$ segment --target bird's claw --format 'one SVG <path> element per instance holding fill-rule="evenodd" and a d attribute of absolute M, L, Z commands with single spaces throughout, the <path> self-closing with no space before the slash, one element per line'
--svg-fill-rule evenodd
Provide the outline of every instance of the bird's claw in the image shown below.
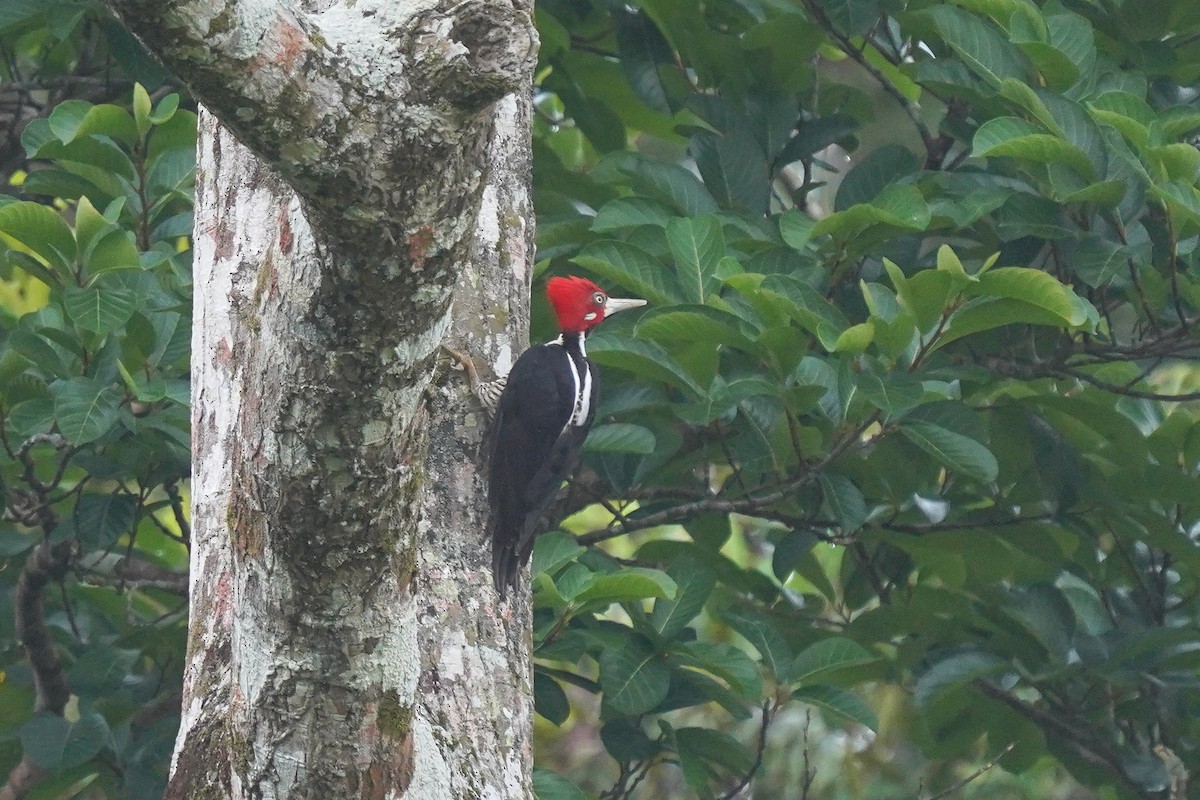
<path fill-rule="evenodd" d="M 471 391 L 477 394 L 479 389 L 480 381 L 477 369 L 471 357 L 462 352 L 443 344 L 442 348 L 452 360 L 457 362 L 463 369 L 466 374 Z"/>

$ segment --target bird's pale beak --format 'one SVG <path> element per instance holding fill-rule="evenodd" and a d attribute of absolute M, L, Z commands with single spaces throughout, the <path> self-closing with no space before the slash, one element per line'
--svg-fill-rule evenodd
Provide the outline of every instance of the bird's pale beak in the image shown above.
<path fill-rule="evenodd" d="M 605 318 L 621 311 L 646 305 L 646 300 L 639 299 L 611 298 L 610 296 L 605 305 Z"/>

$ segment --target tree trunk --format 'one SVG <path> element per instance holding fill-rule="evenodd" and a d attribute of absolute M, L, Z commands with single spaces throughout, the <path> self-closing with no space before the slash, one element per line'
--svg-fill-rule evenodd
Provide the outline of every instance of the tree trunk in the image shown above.
<path fill-rule="evenodd" d="M 460 382 L 437 368 L 440 343 L 447 337 L 503 371 L 523 342 L 532 251 L 528 89 L 535 41 L 528 8 L 495 2 L 396 9 L 388 2 L 302 11 L 265 0 L 177 2 L 109 0 L 127 23 L 209 105 L 201 123 L 194 273 L 192 614 L 182 722 L 168 798 L 521 798 L 529 796 L 531 714 L 528 599 L 496 607 L 483 534 L 486 511 L 478 466 L 484 421 Z"/>

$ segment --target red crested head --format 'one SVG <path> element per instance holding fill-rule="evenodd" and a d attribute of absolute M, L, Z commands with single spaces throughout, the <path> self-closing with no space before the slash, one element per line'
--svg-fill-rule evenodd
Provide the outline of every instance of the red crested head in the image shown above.
<path fill-rule="evenodd" d="M 572 276 L 551 278 L 547 284 L 547 296 L 555 312 L 562 333 L 585 333 L 607 317 L 622 310 L 644 305 L 646 301 L 640 300 L 611 298 L 596 284 L 584 278 Z"/>

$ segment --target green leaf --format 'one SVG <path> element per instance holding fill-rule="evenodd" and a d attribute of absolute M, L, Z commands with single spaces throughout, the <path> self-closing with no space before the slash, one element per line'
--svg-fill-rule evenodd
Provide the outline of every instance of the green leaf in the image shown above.
<path fill-rule="evenodd" d="M 45 0 L 10 0 L 0 5 L 0 30 L 4 31 L 30 21 L 43 13 L 47 5 Z"/>
<path fill-rule="evenodd" d="M 1027 63 L 1020 51 L 994 26 L 973 14 L 949 5 L 940 5 L 920 13 L 932 20 L 946 45 L 978 75 L 993 86 L 998 86 L 1004 78 L 1028 79 Z"/>
<path fill-rule="evenodd" d="M 835 142 L 848 140 L 861 124 L 854 118 L 846 114 L 834 114 L 829 116 L 798 121 L 795 135 L 790 139 L 776 158 L 776 166 L 783 166 L 812 156 Z M 775 26 L 781 18 L 771 20 L 768 24 Z M 848 149 L 854 148 L 848 144 Z"/>
<path fill-rule="evenodd" d="M 744 745 L 728 734 L 710 728 L 686 727 L 674 730 L 676 745 L 681 758 L 687 757 L 696 758 L 719 765 L 736 775 L 741 775 L 751 771 L 754 765 L 754 759 Z"/>
<path fill-rule="evenodd" d="M 728 345 L 745 351 L 756 352 L 758 348 L 743 329 L 748 327 L 740 318 L 729 312 L 706 306 L 683 304 L 649 311 L 640 318 L 635 327 L 635 336 L 645 337 L 671 345 L 702 343 L 713 345 Z"/>
<path fill-rule="evenodd" d="M 959 309 L 951 318 L 931 352 L 968 335 L 1013 324 L 1024 324 L 1041 325 L 1060 328 L 1065 327 L 1061 318 L 1045 309 L 1025 302 L 1003 298 L 974 298 Z"/>
<path fill-rule="evenodd" d="M 824 9 L 830 20 L 841 32 L 853 37 L 861 35 L 874 25 L 882 12 L 882 0 L 818 0 L 817 5 Z"/>
<path fill-rule="evenodd" d="M 1080 73 L 1075 64 L 1059 49 L 1047 43 L 1032 41 L 1014 42 L 1042 76 L 1047 86 L 1051 89 L 1061 91 L 1069 88 L 1079 80 Z"/>
<path fill-rule="evenodd" d="M 717 212 L 719 207 L 702 182 L 691 172 L 675 164 L 669 164 L 644 156 L 628 157 L 623 153 L 621 170 L 653 196 L 672 205 L 683 215 L 691 217 Z"/>
<path fill-rule="evenodd" d="M 599 660 L 599 677 L 604 696 L 604 704 L 621 713 L 632 716 L 649 712 L 667 696 L 670 680 L 670 670 L 659 654 L 646 645 L 640 638 L 630 637 L 623 647 L 604 649 Z"/>
<path fill-rule="evenodd" d="M 764 666 L 780 681 L 784 681 L 792 658 L 790 649 L 786 641 L 776 628 L 764 619 L 749 616 L 749 611 L 744 614 L 726 612 L 722 617 L 758 651 Z"/>
<path fill-rule="evenodd" d="M 994 455 L 985 447 L 977 441 L 934 424 L 920 421 L 908 421 L 899 429 L 903 435 L 923 450 L 934 456 L 948 470 L 965 475 L 983 483 L 992 483 L 998 475 L 998 465 Z"/>
<path fill-rule="evenodd" d="M 816 224 L 816 220 L 797 209 L 791 209 L 783 214 L 779 219 L 780 233 L 785 243 L 794 250 L 802 252 L 806 251 L 811 240 L 813 229 Z"/>
<path fill-rule="evenodd" d="M 112 743 L 111 733 L 104 717 L 97 713 L 87 713 L 73 724 L 53 713 L 42 711 L 29 720 L 21 729 L 20 735 L 23 749 L 39 766 L 49 770 L 62 770 L 83 764 Z"/>
<path fill-rule="evenodd" d="M 592 271 L 605 280 L 623 286 L 653 304 L 666 305 L 679 302 L 683 299 L 678 288 L 670 274 L 656 258 L 645 251 L 628 243 L 611 240 L 604 240 L 590 245 L 571 260 L 575 263 Z"/>
<path fill-rule="evenodd" d="M 142 655 L 139 650 L 119 648 L 104 644 L 91 643 L 86 651 L 71 665 L 68 676 L 72 691 L 81 696 L 119 692 L 127 676 L 133 671 L 134 665 Z"/>
<path fill-rule="evenodd" d="M 576 603 L 595 602 L 605 604 L 655 598 L 671 598 L 677 593 L 677 585 L 668 575 L 658 570 L 637 567 L 622 569 L 620 572 L 594 575 L 590 583 L 573 598 Z"/>
<path fill-rule="evenodd" d="M 555 588 L 566 601 L 573 601 L 579 593 L 593 584 L 596 575 L 582 563 L 575 562 L 553 581 Z"/>
<path fill-rule="evenodd" d="M 703 304 L 715 285 L 715 275 L 718 263 L 725 253 L 725 243 L 720 222 L 714 217 L 709 216 L 700 218 L 674 218 L 666 226 L 667 239 L 675 262 L 676 271 L 684 298 L 691 302 Z"/>
<path fill-rule="evenodd" d="M 857 386 L 867 400 L 889 418 L 898 417 L 919 404 L 924 394 L 924 388 L 917 378 L 907 373 L 898 372 L 892 373 L 882 373 L 873 369 L 859 374 L 857 378 Z"/>
<path fill-rule="evenodd" d="M 561 726 L 566 721 L 570 714 L 570 704 L 565 692 L 556 680 L 542 671 L 535 668 L 533 693 L 536 712 L 548 721 L 557 726 Z"/>
<path fill-rule="evenodd" d="M 123 493 L 85 493 L 80 496 L 75 508 L 74 518 L 76 535 L 84 547 L 104 550 L 114 545 L 122 534 L 131 533 L 138 506 L 137 498 Z"/>
<path fill-rule="evenodd" d="M 86 252 L 102 234 L 112 229 L 112 225 L 93 205 L 88 197 L 84 196 L 79 198 L 75 212 L 75 237 L 77 241 L 79 251 Z"/>
<path fill-rule="evenodd" d="M 138 133 L 133 121 L 125 110 L 116 105 L 106 104 L 92 105 L 82 100 L 67 100 L 56 107 L 49 117 L 51 130 L 63 144 L 70 144 L 79 139 L 95 134 L 109 137 L 131 147 L 135 144 L 138 138 Z"/>
<path fill-rule="evenodd" d="M 877 661 L 878 657 L 868 651 L 856 642 L 842 637 L 830 637 L 813 644 L 800 653 L 791 664 L 782 678 L 785 682 L 805 684 L 814 682 L 832 672 Z"/>
<path fill-rule="evenodd" d="M 667 572 L 678 588 L 671 598 L 656 600 L 649 621 L 652 628 L 664 639 L 674 638 L 693 619 L 699 614 L 715 586 L 715 576 L 693 557 L 685 554 L 674 561 Z"/>
<path fill-rule="evenodd" d="M 864 352 L 873 340 L 875 333 L 874 324 L 870 321 L 852 326 L 834 336 L 829 335 L 830 331 L 818 329 L 817 334 L 823 345 L 831 352 L 858 354 Z"/>
<path fill-rule="evenodd" d="M 855 694 L 843 688 L 817 685 L 801 687 L 792 693 L 792 698 L 799 701 L 839 715 L 875 731 L 878 727 L 878 719 L 872 710 Z"/>
<path fill-rule="evenodd" d="M 862 492 L 844 475 L 822 473 L 817 477 L 826 502 L 834 518 L 843 532 L 850 532 L 861 528 L 869 515 Z"/>
<path fill-rule="evenodd" d="M 967 287 L 967 294 L 1011 298 L 1042 308 L 1060 318 L 1067 326 L 1076 327 L 1084 325 L 1089 319 L 1089 304 L 1068 287 L 1049 274 L 1036 269 L 1014 267 L 992 269 L 980 277 L 978 283 Z"/>
<path fill-rule="evenodd" d="M 616 367 L 655 380 L 662 381 L 676 388 L 686 390 L 694 399 L 704 395 L 704 391 L 662 347 L 654 343 L 616 335 L 602 331 L 589 337 L 588 347 L 589 355 L 593 361 L 604 366 Z"/>
<path fill-rule="evenodd" d="M 854 166 L 839 185 L 835 199 L 835 211 L 843 211 L 858 204 L 870 204 L 888 187 L 903 178 L 917 172 L 919 168 L 917 157 L 909 149 L 897 144 L 886 144 L 874 150 Z"/>
<path fill-rule="evenodd" d="M 605 748 L 613 758 L 619 761 L 637 761 L 651 758 L 663 750 L 663 744 L 649 738 L 638 721 L 625 718 L 606 721 L 601 727 L 600 736 Z"/>
<path fill-rule="evenodd" d="M 1127 268 L 1130 253 L 1124 246 L 1093 234 L 1087 234 L 1075 249 L 1073 263 L 1076 275 L 1088 285 L 1097 288 L 1106 285 L 1119 273 Z"/>
<path fill-rule="evenodd" d="M 674 217 L 671 211 L 658 202 L 645 198 L 631 197 L 612 200 L 602 206 L 596 216 L 591 226 L 592 231 L 601 233 L 634 228 L 644 225 L 651 225 L 665 228 Z"/>
<path fill-rule="evenodd" d="M 1089 181 L 1095 179 L 1096 173 L 1091 161 L 1085 152 L 1069 142 L 1055 135 L 1041 132 L 1034 126 L 1014 117 L 1000 117 L 988 121 L 976 132 L 972 147 L 972 155 L 976 157 L 1010 157 L 1041 164 L 1065 163 Z"/>
<path fill-rule="evenodd" d="M 886 226 L 902 230 L 922 230 L 930 223 L 931 215 L 929 207 L 919 189 L 911 185 L 896 184 L 888 187 L 869 204 L 860 204 L 832 214 L 817 222 L 812 231 L 814 237 L 829 235 L 838 243 L 848 245 L 865 231 L 874 226 Z"/>
<path fill-rule="evenodd" d="M 796 530 L 787 532 L 776 544 L 772 558 L 772 571 L 780 581 L 786 581 L 792 572 L 797 561 L 809 554 L 818 540 L 814 534 L 806 530 Z"/>
<path fill-rule="evenodd" d="M 533 771 L 532 781 L 533 791 L 535 800 L 591 800 L 588 796 L 567 778 L 554 772 L 536 767 Z"/>
<path fill-rule="evenodd" d="M 707 187 L 722 208 L 743 210 L 758 217 L 769 211 L 769 166 L 761 147 L 742 127 L 734 127 L 719 135 L 703 130 L 692 137 L 689 150 Z"/>
<path fill-rule="evenodd" d="M 177 93 L 171 93 L 162 98 L 149 119 L 155 125 L 161 125 L 167 122 L 173 117 L 179 106 L 181 96 Z"/>
<path fill-rule="evenodd" d="M 91 282 L 106 273 L 118 270 L 141 269 L 140 257 L 131 232 L 123 229 L 116 227 L 99 237 L 83 250 L 83 259 L 87 274 Z"/>
<path fill-rule="evenodd" d="M 121 396 L 116 388 L 92 379 L 75 378 L 56 384 L 53 388 L 55 396 L 55 416 L 61 432 L 72 444 L 81 445 L 94 441 L 104 435 L 116 421 Z"/>
<path fill-rule="evenodd" d="M 60 277 L 67 277 L 76 255 L 76 246 L 74 234 L 61 217 L 48 207 L 35 202 L 23 201 L 0 206 L 0 241 L 39 258 L 42 263 L 56 271 Z"/>
<path fill-rule="evenodd" d="M 584 451 L 599 453 L 622 453 L 647 454 L 654 452 L 656 443 L 655 435 L 648 429 L 639 425 L 624 423 L 613 423 L 593 426 L 584 444 Z"/>
<path fill-rule="evenodd" d="M 675 648 L 674 653 L 680 660 L 705 670 L 726 681 L 732 689 L 746 699 L 756 701 L 761 694 L 762 684 L 760 672 L 756 663 L 746 652 L 736 646 L 712 642 L 696 642 Z"/>
<path fill-rule="evenodd" d="M 151 123 L 152 104 L 146 89 L 139 83 L 135 83 L 133 89 L 133 98 L 132 102 L 138 137 L 144 137 L 149 130 Z"/>
<path fill-rule="evenodd" d="M 533 576 L 538 577 L 542 572 L 551 573 L 557 572 L 560 567 L 588 551 L 576 541 L 575 537 L 563 530 L 550 530 L 538 537 L 533 544 Z"/>
<path fill-rule="evenodd" d="M 1007 662 L 993 654 L 977 650 L 969 650 L 954 653 L 941 659 L 921 675 L 917 682 L 915 693 L 915 699 L 918 706 L 927 706 L 948 689 L 987 675 L 993 674 L 1007 666 Z"/>
<path fill-rule="evenodd" d="M 1016 620 L 1032 634 L 1034 638 L 1044 646 L 1051 657 L 1062 664 L 1069 663 L 1076 626 L 1074 612 L 1061 591 L 1053 585 L 1045 582 L 1038 582 L 1027 586 L 1015 587 L 1008 591 L 1008 600 L 1001 608 L 1006 614 Z"/>
<path fill-rule="evenodd" d="M 70 287 L 64 293 L 63 298 L 64 306 L 70 319 L 80 328 L 101 335 L 114 331 L 124 326 L 136 310 L 137 305 L 135 296 L 129 291 L 117 289 L 82 288 Z"/>

